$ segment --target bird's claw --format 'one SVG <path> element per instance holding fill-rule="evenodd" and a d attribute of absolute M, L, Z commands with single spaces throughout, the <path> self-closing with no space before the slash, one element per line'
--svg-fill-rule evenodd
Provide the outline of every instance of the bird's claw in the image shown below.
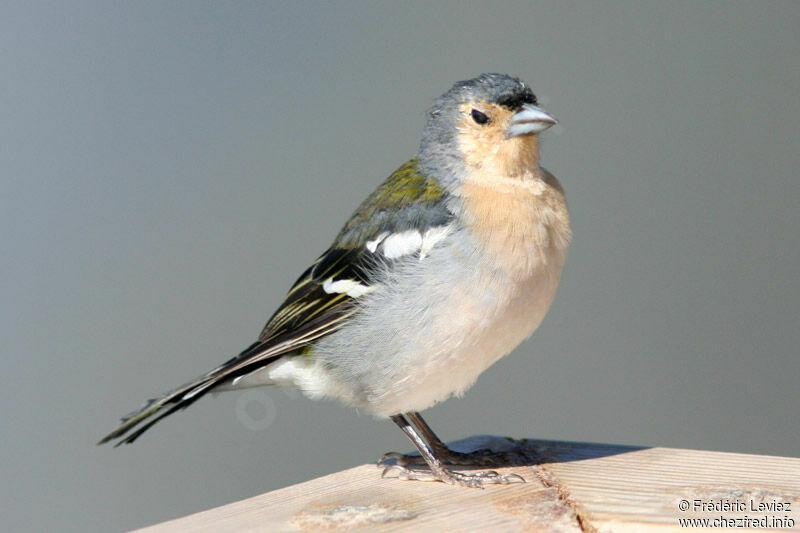
<path fill-rule="evenodd" d="M 423 465 L 426 464 L 424 460 L 420 455 L 404 454 L 397 452 L 387 452 L 378 460 L 377 465 L 378 468 L 397 465 L 404 466 L 411 464 L 419 464 Z M 394 463 L 387 464 L 394 459 Z"/>
<path fill-rule="evenodd" d="M 484 484 L 500 484 L 505 485 L 517 482 L 526 483 L 525 479 L 521 475 L 514 473 L 504 475 L 494 470 L 472 473 L 468 474 L 444 469 L 438 472 L 434 472 L 428 469 L 412 468 L 398 464 L 386 465 L 380 477 L 384 478 L 391 470 L 397 470 L 399 479 L 421 481 L 438 481 L 453 485 L 484 489 Z"/>

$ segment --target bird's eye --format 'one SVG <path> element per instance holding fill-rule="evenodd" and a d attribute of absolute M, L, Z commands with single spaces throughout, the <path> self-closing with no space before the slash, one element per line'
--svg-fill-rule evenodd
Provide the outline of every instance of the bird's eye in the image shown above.
<path fill-rule="evenodd" d="M 489 117 L 485 114 L 481 112 L 476 109 L 472 109 L 471 114 L 472 118 L 477 124 L 484 125 L 489 122 Z"/>

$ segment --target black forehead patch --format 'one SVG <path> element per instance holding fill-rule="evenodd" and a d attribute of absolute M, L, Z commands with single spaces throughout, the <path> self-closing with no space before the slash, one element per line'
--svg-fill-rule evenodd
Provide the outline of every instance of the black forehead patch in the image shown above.
<path fill-rule="evenodd" d="M 497 98 L 496 103 L 511 110 L 517 110 L 525 104 L 537 105 L 537 99 L 535 95 L 529 87 L 524 87 L 509 93 L 502 94 Z"/>

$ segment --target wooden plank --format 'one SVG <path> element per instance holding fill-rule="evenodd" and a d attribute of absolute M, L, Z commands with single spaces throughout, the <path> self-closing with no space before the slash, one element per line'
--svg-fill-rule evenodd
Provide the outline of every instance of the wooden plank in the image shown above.
<path fill-rule="evenodd" d="M 576 511 L 581 520 L 599 531 L 627 531 L 704 529 L 697 524 L 681 527 L 680 519 L 707 519 L 706 529 L 740 530 L 744 527 L 751 529 L 800 531 L 800 459 L 792 458 L 664 448 L 634 448 L 546 442 L 534 443 L 539 455 L 546 461 L 539 466 Z"/>
<path fill-rule="evenodd" d="M 365 465 L 144 529 L 148 532 L 193 531 L 433 531 L 639 531 L 705 530 L 700 523 L 682 528 L 679 519 L 708 519 L 707 528 L 739 530 L 748 518 L 750 526 L 762 526 L 766 530 L 800 530 L 800 459 L 662 448 L 645 448 L 529 440 L 516 442 L 500 437 L 475 437 L 451 444 L 456 450 L 467 451 L 489 446 L 496 450 L 523 449 L 529 464 L 496 469 L 502 473 L 519 473 L 528 483 L 494 486 L 481 490 L 452 487 L 443 484 L 406 481 L 382 477 L 375 465 Z M 715 510 L 713 506 L 727 503 L 727 510 Z M 684 500 L 690 509 L 681 510 Z"/>

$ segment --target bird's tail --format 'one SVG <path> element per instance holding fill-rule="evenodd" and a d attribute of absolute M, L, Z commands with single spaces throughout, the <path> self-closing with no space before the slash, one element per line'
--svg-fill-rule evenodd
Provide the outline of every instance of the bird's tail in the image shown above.
<path fill-rule="evenodd" d="M 282 356 L 287 350 L 260 341 L 254 343 L 240 354 L 204 375 L 158 397 L 149 400 L 137 410 L 122 418 L 121 423 L 118 427 L 97 443 L 101 445 L 117 438 L 121 439 L 114 446 L 132 443 L 143 433 L 159 421 L 180 409 L 184 409 L 218 386 L 273 362 Z M 132 432 L 131 431 L 145 421 L 145 423 Z"/>
<path fill-rule="evenodd" d="M 208 392 L 219 383 L 219 377 L 206 375 L 158 397 L 148 400 L 137 410 L 123 417 L 119 426 L 97 443 L 100 445 L 115 439 L 122 438 L 114 445 L 128 444 L 133 442 L 143 433 L 160 420 L 180 409 L 186 408 Z M 141 423 L 147 422 L 132 433 L 128 433 Z"/>

